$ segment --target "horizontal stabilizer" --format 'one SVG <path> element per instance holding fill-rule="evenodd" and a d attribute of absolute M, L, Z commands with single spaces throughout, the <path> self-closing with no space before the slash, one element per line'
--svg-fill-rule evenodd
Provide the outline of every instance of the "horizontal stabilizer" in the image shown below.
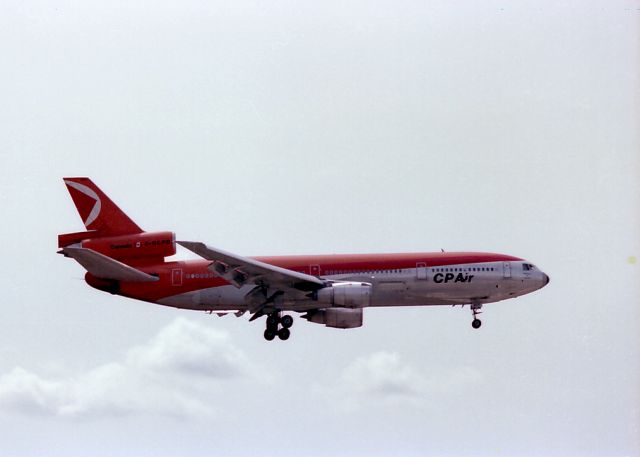
<path fill-rule="evenodd" d="M 78 247 L 66 247 L 61 250 L 65 255 L 73 258 L 95 277 L 130 282 L 146 282 L 159 281 L 156 276 L 150 275 L 90 249 Z"/>

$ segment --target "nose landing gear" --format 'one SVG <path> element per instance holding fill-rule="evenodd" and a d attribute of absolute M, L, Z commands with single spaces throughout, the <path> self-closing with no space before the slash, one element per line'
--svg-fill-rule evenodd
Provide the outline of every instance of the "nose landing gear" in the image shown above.
<path fill-rule="evenodd" d="M 281 316 L 279 312 L 274 312 L 267 315 L 266 324 L 266 328 L 264 332 L 264 338 L 268 341 L 274 340 L 276 336 L 283 341 L 288 339 L 290 336 L 290 328 L 293 324 L 293 318 L 288 315 Z"/>
<path fill-rule="evenodd" d="M 472 326 L 475 330 L 476 329 L 480 328 L 482 323 L 480 319 L 477 318 L 477 315 L 481 313 L 480 309 L 482 308 L 482 304 L 480 303 L 472 303 L 470 306 L 472 313 L 473 317 Z"/>

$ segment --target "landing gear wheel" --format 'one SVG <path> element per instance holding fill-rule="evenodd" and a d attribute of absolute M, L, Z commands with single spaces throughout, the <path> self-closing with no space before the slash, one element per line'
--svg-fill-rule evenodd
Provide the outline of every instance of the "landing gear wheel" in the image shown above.
<path fill-rule="evenodd" d="M 290 336 L 290 330 L 287 328 L 281 328 L 278 332 L 278 336 L 282 341 L 287 340 Z"/>
<path fill-rule="evenodd" d="M 476 329 L 480 328 L 481 324 L 481 322 L 477 317 L 478 314 L 481 314 L 482 303 L 474 302 L 472 302 L 470 306 L 472 313 L 473 317 L 472 326 L 475 330 Z"/>
<path fill-rule="evenodd" d="M 293 325 L 293 318 L 289 315 L 283 315 L 278 311 L 270 312 L 266 317 L 266 329 L 264 332 L 264 338 L 269 341 L 273 341 L 277 335 L 280 340 L 287 340 L 290 336 L 290 332 L 289 328 Z"/>
<path fill-rule="evenodd" d="M 266 324 L 268 328 L 277 328 L 278 324 L 279 324 L 280 320 L 279 316 L 275 313 L 273 313 L 268 315 L 266 320 Z"/>
<path fill-rule="evenodd" d="M 281 325 L 286 329 L 290 328 L 293 324 L 293 320 L 292 316 L 288 315 L 284 315 L 281 319 Z"/>

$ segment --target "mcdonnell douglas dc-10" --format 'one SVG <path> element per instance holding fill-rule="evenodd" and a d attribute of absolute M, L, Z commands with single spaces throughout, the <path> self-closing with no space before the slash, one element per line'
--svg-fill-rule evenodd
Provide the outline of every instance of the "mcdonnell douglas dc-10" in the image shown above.
<path fill-rule="evenodd" d="M 64 178 L 65 183 L 87 231 L 58 235 L 59 252 L 74 259 L 87 270 L 85 280 L 90 286 L 105 292 L 161 305 L 220 314 L 231 312 L 240 315 L 249 312 L 251 321 L 266 315 L 265 340 L 288 340 L 294 312 L 310 322 L 341 329 L 361 327 L 363 323 L 363 309 L 369 307 L 398 306 L 469 305 L 473 316 L 472 327 L 478 329 L 482 323 L 477 316 L 484 304 L 512 298 L 533 292 L 548 284 L 549 277 L 527 260 L 508 255 L 476 252 L 456 252 L 245 257 L 211 247 L 201 242 L 177 241 L 173 232 L 145 232 L 122 211 L 89 178 Z M 176 243 L 203 258 L 198 260 L 166 260 L 176 253 Z"/>

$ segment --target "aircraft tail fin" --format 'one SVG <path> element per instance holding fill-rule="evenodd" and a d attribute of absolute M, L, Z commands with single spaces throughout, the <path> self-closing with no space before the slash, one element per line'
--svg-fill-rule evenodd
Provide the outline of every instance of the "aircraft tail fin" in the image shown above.
<path fill-rule="evenodd" d="M 87 230 L 93 232 L 99 236 L 111 236 L 136 234 L 144 231 L 134 222 L 106 195 L 88 177 L 74 177 L 72 178 L 64 178 L 64 181 L 70 194 Z"/>

